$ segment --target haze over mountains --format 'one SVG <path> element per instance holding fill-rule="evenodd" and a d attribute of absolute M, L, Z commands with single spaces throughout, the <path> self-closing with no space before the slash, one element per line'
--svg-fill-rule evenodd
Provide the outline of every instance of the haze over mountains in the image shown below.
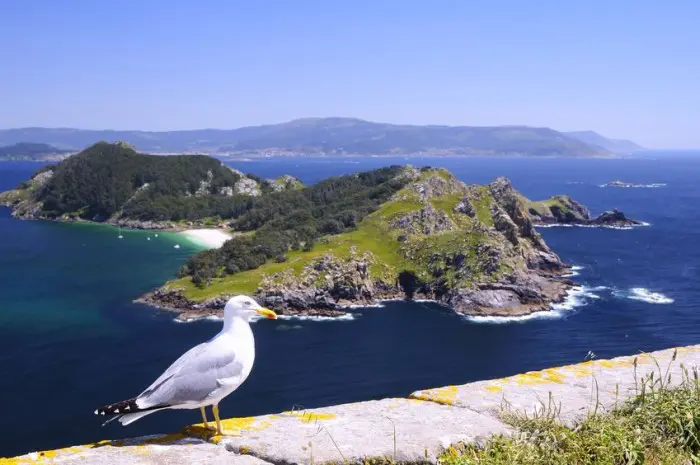
<path fill-rule="evenodd" d="M 644 149 L 645 148 L 630 140 L 618 139 L 609 139 L 593 131 L 571 131 L 564 134 L 578 139 L 588 144 L 596 145 L 604 148 L 614 153 L 630 153 Z"/>
<path fill-rule="evenodd" d="M 604 157 L 619 153 L 629 153 L 642 148 L 632 142 L 608 139 L 593 132 L 564 133 L 552 129 L 520 126 L 479 127 L 431 125 L 423 126 L 380 123 L 351 118 L 332 117 L 328 118 L 303 118 L 284 123 L 228 129 L 209 129 L 151 132 L 141 131 L 88 130 L 67 128 L 24 128 L 0 130 L 0 146 L 25 142 L 49 144 L 63 150 L 80 150 L 98 141 L 126 141 L 141 151 L 156 153 L 195 152 L 240 155 L 486 155 L 566 156 L 579 157 Z"/>

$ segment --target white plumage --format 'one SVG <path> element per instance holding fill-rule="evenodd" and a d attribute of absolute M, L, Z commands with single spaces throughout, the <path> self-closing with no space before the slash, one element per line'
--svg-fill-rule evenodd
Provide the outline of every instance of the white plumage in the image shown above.
<path fill-rule="evenodd" d="M 154 412 L 166 409 L 200 409 L 205 425 L 208 426 L 205 410 L 205 406 L 212 406 L 218 434 L 222 434 L 218 409 L 218 403 L 238 388 L 248 377 L 253 367 L 255 356 L 255 348 L 254 337 L 249 322 L 251 317 L 259 315 L 275 319 L 277 314 L 264 308 L 247 296 L 235 296 L 228 301 L 224 310 L 224 321 L 222 330 L 210 340 L 194 347 L 182 355 L 159 377 L 137 397 L 96 409 L 95 414 L 116 414 L 121 424 L 126 425 Z"/>

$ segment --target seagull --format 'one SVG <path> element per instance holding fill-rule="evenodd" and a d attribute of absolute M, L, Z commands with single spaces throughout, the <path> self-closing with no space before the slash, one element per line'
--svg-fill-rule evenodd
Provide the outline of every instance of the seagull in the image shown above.
<path fill-rule="evenodd" d="M 124 426 L 160 410 L 171 409 L 200 409 L 205 428 L 210 429 L 205 408 L 211 405 L 216 425 L 217 435 L 224 435 L 221 425 L 218 406 L 219 402 L 238 388 L 248 377 L 253 367 L 255 355 L 254 337 L 249 322 L 251 317 L 259 315 L 271 319 L 276 319 L 277 315 L 271 310 L 262 307 L 250 297 L 240 295 L 229 299 L 224 308 L 224 318 L 222 330 L 210 340 L 194 347 L 185 353 L 178 359 L 146 389 L 136 397 L 95 409 L 94 415 L 116 415 L 107 422 L 117 419 Z"/>

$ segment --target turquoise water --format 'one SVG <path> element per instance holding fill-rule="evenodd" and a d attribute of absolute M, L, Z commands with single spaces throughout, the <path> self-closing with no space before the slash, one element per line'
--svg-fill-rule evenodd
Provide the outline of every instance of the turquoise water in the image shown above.
<path fill-rule="evenodd" d="M 128 302 L 141 292 L 145 292 L 162 282 L 173 277 L 174 273 L 187 257 L 201 248 L 176 233 L 154 233 L 142 231 L 123 230 L 101 225 L 18 221 L 10 219 L 8 210 L 4 209 L 0 215 L 0 229 L 3 233 L 2 242 L 13 245 L 5 248 L 0 269 L 0 282 L 4 283 L 0 325 L 3 330 L 60 332 L 66 340 L 83 331 L 90 331 L 96 334 L 107 334 L 115 331 L 102 314 L 91 309 L 98 308 L 108 299 Z M 181 249 L 173 248 L 178 243 Z"/>
<path fill-rule="evenodd" d="M 637 160 L 498 159 L 268 159 L 234 164 L 237 168 L 266 177 L 289 173 L 310 184 L 325 177 L 401 162 L 446 167 L 466 182 L 484 183 L 500 175 L 510 176 L 516 188 L 535 200 L 564 192 L 587 204 L 595 214 L 614 206 L 652 226 L 628 231 L 579 228 L 541 229 L 548 244 L 567 261 L 582 268 L 574 279 L 585 289 L 556 312 L 530 320 L 500 324 L 470 320 L 434 305 L 391 302 L 382 308 L 356 309 L 353 320 L 329 322 L 266 320 L 254 324 L 258 357 L 249 381 L 220 404 L 223 416 L 244 416 L 394 396 L 404 396 L 416 389 L 462 383 L 581 361 L 591 349 L 601 358 L 695 343 L 700 340 L 700 216 L 699 157 L 663 153 Z M 115 229 L 101 226 L 12 220 L 6 208 L 0 210 L 0 456 L 106 439 L 174 431 L 199 420 L 197 412 L 179 411 L 157 413 L 125 428 L 113 422 L 105 427 L 91 413 L 98 406 L 136 395 L 188 348 L 207 339 L 219 330 L 219 322 L 174 323 L 172 315 L 133 303 L 133 299 L 171 278 L 196 247 L 177 235 L 124 231 L 121 241 Z M 37 165 L 4 162 L 0 167 L 0 191 L 28 177 Z M 638 183 L 667 183 L 659 189 L 605 189 L 598 186 L 615 178 Z M 650 291 L 664 296 L 663 304 L 648 297 Z"/>

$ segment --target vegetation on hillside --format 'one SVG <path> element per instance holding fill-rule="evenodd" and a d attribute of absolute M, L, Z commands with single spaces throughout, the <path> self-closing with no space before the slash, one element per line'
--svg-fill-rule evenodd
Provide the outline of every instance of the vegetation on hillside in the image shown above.
<path fill-rule="evenodd" d="M 236 208 L 227 204 L 236 204 L 243 199 L 228 199 L 219 193 L 222 188 L 233 186 L 240 176 L 213 158 L 202 156 L 179 156 L 165 157 L 140 154 L 126 144 L 110 144 L 102 142 L 94 145 L 80 153 L 48 169 L 53 170 L 53 175 L 35 194 L 35 199 L 42 201 L 41 212 L 43 216 L 56 217 L 66 214 L 97 221 L 103 221 L 123 210 L 125 216 L 141 219 L 176 220 L 224 212 Z M 204 199 L 205 195 L 218 197 Z"/>
<path fill-rule="evenodd" d="M 257 268 L 271 259 L 281 262 L 285 261 L 287 252 L 301 250 L 310 251 L 318 238 L 324 235 L 333 235 L 356 229 L 363 218 L 377 209 L 406 183 L 398 176 L 403 168 L 395 166 L 357 174 L 331 178 L 309 187 L 278 192 L 250 199 L 249 205 L 230 223 L 236 231 L 253 233 L 237 236 L 226 242 L 221 249 L 205 251 L 190 258 L 180 272 L 180 276 L 191 276 L 193 284 L 200 285 L 209 284 L 213 278 L 229 275 Z"/>
<path fill-rule="evenodd" d="M 570 427 L 565 426 L 558 420 L 556 408 L 551 405 L 535 417 L 528 417 L 516 412 L 504 412 L 504 420 L 518 431 L 512 435 L 494 436 L 481 445 L 472 444 L 459 447 L 452 447 L 439 458 L 441 465 L 618 465 L 687 465 L 700 463 L 700 384 L 696 368 L 692 373 L 684 368 L 684 378 L 678 387 L 669 387 L 668 370 L 664 373 L 660 371 L 637 383 L 637 396 L 620 407 L 609 413 L 597 413 L 596 409 L 581 421 Z"/>
<path fill-rule="evenodd" d="M 403 289 L 427 286 L 438 297 L 454 287 L 472 286 L 475 282 L 496 280 L 499 276 L 523 265 L 522 254 L 506 242 L 505 237 L 493 229 L 492 206 L 495 202 L 487 186 L 468 187 L 444 170 L 394 167 L 371 172 L 331 179 L 300 191 L 285 192 L 283 196 L 271 195 L 256 201 L 267 207 L 253 209 L 233 222 L 234 229 L 252 233 L 229 240 L 221 250 L 206 251 L 192 257 L 180 272 L 180 278 L 169 283 L 166 287 L 181 290 L 188 299 L 198 301 L 225 293 L 253 293 L 266 280 L 282 280 L 288 289 L 292 284 L 288 279 L 303 280 L 318 259 L 330 256 L 342 261 L 369 253 L 369 270 L 372 277 L 392 285 L 399 280 Z M 457 205 L 467 197 L 475 207 L 474 217 L 456 211 Z M 416 184 L 437 190 L 426 199 L 418 192 Z"/>

